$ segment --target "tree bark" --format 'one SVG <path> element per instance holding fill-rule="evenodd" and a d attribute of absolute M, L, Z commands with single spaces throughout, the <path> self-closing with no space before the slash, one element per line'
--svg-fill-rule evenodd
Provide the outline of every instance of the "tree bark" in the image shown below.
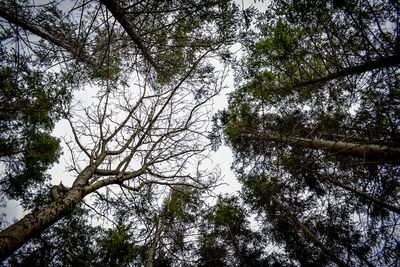
<path fill-rule="evenodd" d="M 288 211 L 288 209 L 281 204 L 278 200 L 271 196 L 271 200 L 292 219 L 295 224 L 302 230 L 305 235 L 309 238 L 319 247 L 336 263 L 340 266 L 344 266 L 342 267 L 348 266 L 347 264 L 340 259 L 340 257 L 330 250 L 322 241 L 318 239 L 318 237 L 313 234 L 310 229 L 309 229 L 299 220 L 292 213 Z"/>
<path fill-rule="evenodd" d="M 54 202 L 36 212 L 31 213 L 9 227 L 3 230 L 0 234 L 0 260 L 3 260 L 7 258 L 15 251 L 31 238 L 40 234 L 45 229 L 53 224 L 63 217 L 71 213 L 78 202 L 81 201 L 84 195 L 82 188 L 73 188 L 62 199 Z"/>
<path fill-rule="evenodd" d="M 360 158 L 373 159 L 383 159 L 387 160 L 400 161 L 400 149 L 387 146 L 372 144 L 365 144 L 351 143 L 340 141 L 333 141 L 321 139 L 312 139 L 297 137 L 293 137 L 280 135 L 273 133 L 264 133 L 263 135 L 251 134 L 243 134 L 241 135 L 252 139 L 269 141 L 273 141 L 290 145 L 299 146 L 312 149 L 325 150 L 339 154 L 347 155 L 356 157 Z"/>
<path fill-rule="evenodd" d="M 92 165 L 87 167 L 79 174 L 72 187 L 61 197 L 47 206 L 37 211 L 31 213 L 23 217 L 22 219 L 0 232 L 0 261 L 4 260 L 10 256 L 15 251 L 32 238 L 32 237 L 40 235 L 44 230 L 65 216 L 71 214 L 78 203 L 85 197 L 86 193 L 84 187 L 88 179 L 94 174 L 95 166 Z"/>
<path fill-rule="evenodd" d="M 394 55 L 388 56 L 378 59 L 370 61 L 354 66 L 349 67 L 322 77 L 293 83 L 295 87 L 301 87 L 324 82 L 338 78 L 343 77 L 350 75 L 357 74 L 377 69 L 394 66 L 400 65 L 400 55 L 396 54 Z"/>
<path fill-rule="evenodd" d="M 166 76 L 162 69 L 158 66 L 150 54 L 149 50 L 142 41 L 139 35 L 136 31 L 134 26 L 129 20 L 126 15 L 124 11 L 115 0 L 100 0 L 101 3 L 106 6 L 107 9 L 111 12 L 114 17 L 121 25 L 132 40 L 138 47 L 142 52 L 144 57 L 153 67 L 157 72 L 159 74 L 165 77 Z"/>

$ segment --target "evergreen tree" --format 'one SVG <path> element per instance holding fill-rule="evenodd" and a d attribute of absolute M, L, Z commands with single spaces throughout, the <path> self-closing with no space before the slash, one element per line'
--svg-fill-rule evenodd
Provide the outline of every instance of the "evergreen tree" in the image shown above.
<path fill-rule="evenodd" d="M 244 198 L 265 220 L 265 233 L 285 249 L 291 258 L 303 265 L 313 264 L 328 265 L 333 262 L 339 265 L 367 265 L 396 263 L 399 258 L 394 249 L 398 246 L 397 221 L 399 209 L 398 196 L 399 189 L 398 176 L 399 155 L 398 130 L 398 67 L 400 63 L 398 53 L 398 4 L 390 1 L 380 1 L 372 3 L 368 1 L 294 1 L 278 0 L 273 2 L 260 23 L 258 35 L 254 42 L 248 45 L 248 53 L 242 63 L 238 78 L 242 86 L 230 95 L 229 109 L 219 113 L 215 126 L 215 131 L 222 130 L 226 141 L 232 148 L 235 154 L 235 168 L 244 187 Z"/>
<path fill-rule="evenodd" d="M 50 135 L 56 122 L 68 114 L 68 106 L 71 99 L 71 91 L 68 85 L 68 76 L 62 74 L 48 74 L 29 68 L 27 58 L 11 54 L 2 48 L 0 54 L 2 64 L 0 68 L 0 160 L 4 167 L 4 171 L 1 175 L 1 191 L 5 196 L 15 199 L 21 199 L 28 208 L 35 195 L 32 189 L 36 186 L 40 186 L 50 178 L 45 172 L 58 160 L 60 153 L 60 140 Z"/>
<path fill-rule="evenodd" d="M 199 246 L 198 253 L 200 257 L 199 262 L 199 266 L 263 266 L 268 265 L 269 260 L 263 257 L 263 251 L 264 245 L 263 240 L 260 234 L 252 230 L 248 219 L 249 213 L 245 211 L 245 207 L 240 203 L 238 197 L 219 197 L 217 203 L 204 216 L 204 224 L 201 229 L 201 235 L 199 239 Z"/>

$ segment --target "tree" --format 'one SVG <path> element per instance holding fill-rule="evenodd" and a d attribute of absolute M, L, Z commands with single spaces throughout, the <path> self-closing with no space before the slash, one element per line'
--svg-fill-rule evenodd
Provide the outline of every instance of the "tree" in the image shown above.
<path fill-rule="evenodd" d="M 38 186 L 49 178 L 44 172 L 58 160 L 60 152 L 59 140 L 50 134 L 56 122 L 67 115 L 66 109 L 71 99 L 71 92 L 68 85 L 68 77 L 64 75 L 46 74 L 40 71 L 33 71 L 29 69 L 26 57 L 15 58 L 2 48 L 1 51 L 2 65 L 0 69 L 1 83 L 0 129 L 1 133 L 0 140 L 0 159 L 6 171 L 1 176 L 1 193 L 11 198 L 20 199 L 26 203 L 30 201 L 32 197 L 29 192 L 32 187 Z"/>
<path fill-rule="evenodd" d="M 193 259 L 193 245 L 190 239 L 195 235 L 197 226 L 202 215 L 203 209 L 203 204 L 201 198 L 201 191 L 185 186 L 176 186 L 170 189 L 169 196 L 164 202 L 159 212 L 148 213 L 152 218 L 148 216 L 151 222 L 146 225 L 152 225 L 152 231 L 154 234 L 146 248 L 146 266 L 178 266 L 184 264 L 191 266 Z"/>
<path fill-rule="evenodd" d="M 145 2 L 126 1 L 122 4 L 116 1 L 105 1 L 98 3 L 87 3 L 83 1 L 76 1 L 69 12 L 64 12 L 53 3 L 44 4 L 33 9 L 29 5 L 19 6 L 11 2 L 5 2 L 0 7 L 0 15 L 6 20 L 17 26 L 12 30 L 6 30 L 2 35 L 7 40 L 15 35 L 27 44 L 29 49 L 33 49 L 42 62 L 77 60 L 86 66 L 82 68 L 76 65 L 68 71 L 78 74 L 87 74 L 92 78 L 119 74 L 120 80 L 123 72 L 122 65 L 129 69 L 135 65 L 140 66 L 141 71 L 150 72 L 149 64 L 163 79 L 169 79 L 176 73 L 182 74 L 196 62 L 200 51 L 204 51 L 211 47 L 217 47 L 222 43 L 227 44 L 231 43 L 236 29 L 235 17 L 236 7 L 228 1 L 205 1 L 199 2 L 193 1 Z M 35 34 L 48 42 L 42 42 L 36 43 L 28 38 L 31 34 Z M 133 54 L 121 55 L 121 48 L 132 46 Z M 73 12 L 77 13 L 80 21 L 74 21 Z M 139 51 L 143 58 L 136 57 Z M 89 19 L 83 19 L 86 15 Z"/>
<path fill-rule="evenodd" d="M 399 257 L 396 253 L 398 224 L 394 223 L 398 217 L 398 173 L 399 159 L 398 113 L 398 69 L 399 65 L 397 29 L 399 22 L 396 16 L 398 5 L 392 2 L 380 1 L 372 3 L 368 1 L 290 1 L 278 0 L 272 2 L 269 10 L 260 21 L 256 40 L 247 46 L 249 52 L 241 63 L 242 69 L 237 75 L 242 86 L 231 94 L 229 108 L 219 113 L 214 129 L 223 131 L 225 140 L 232 148 L 235 154 L 235 168 L 243 185 L 245 199 L 264 218 L 265 224 L 264 232 L 285 249 L 292 259 L 301 264 L 312 264 L 328 265 L 332 261 L 338 264 L 387 264 L 397 262 Z M 218 135 L 214 133 L 214 137 L 218 142 Z M 298 231 L 287 231 L 292 228 Z"/>
<path fill-rule="evenodd" d="M 145 188 L 158 188 L 154 193 L 161 198 L 164 193 L 160 188 L 185 185 L 205 190 L 213 186 L 217 177 L 213 172 L 202 167 L 209 144 L 203 133 L 207 123 L 207 102 L 221 90 L 224 72 L 215 72 L 205 58 L 220 54 L 227 56 L 222 48 L 233 40 L 236 29 L 235 17 L 236 7 L 228 1 L 176 1 L 162 2 L 146 1 L 130 2 L 104 1 L 96 2 L 76 1 L 73 5 L 61 10 L 54 2 L 34 6 L 27 2 L 19 4 L 12 1 L 0 3 L 0 15 L 3 19 L 1 36 L 5 46 L 15 46 L 17 57 L 30 53 L 29 66 L 53 72 L 63 71 L 71 75 L 73 86 L 80 87 L 90 84 L 98 90 L 96 98 L 87 105 L 69 105 L 66 111 L 73 138 L 65 141 L 71 154 L 70 170 L 77 176 L 69 186 L 60 185 L 52 187 L 50 199 L 49 193 L 29 214 L 0 233 L 0 243 L 1 259 L 5 259 L 30 239 L 41 235 L 43 231 L 72 213 L 80 203 L 89 198 L 96 204 L 93 210 L 107 217 L 111 207 L 122 208 L 130 198 L 137 201 Z M 106 247 L 108 239 L 124 244 L 123 226 L 117 233 L 110 232 L 103 243 Z M 156 203 L 159 198 L 155 196 L 152 201 Z"/>
<path fill-rule="evenodd" d="M 237 197 L 226 197 L 224 198 L 220 196 L 216 204 L 204 215 L 204 224 L 201 230 L 201 235 L 199 239 L 199 246 L 198 253 L 200 257 L 199 262 L 199 266 L 264 266 L 271 263 L 267 259 L 263 258 L 263 244 L 261 236 L 257 233 L 252 231 L 248 218 L 248 214 L 240 203 Z"/>

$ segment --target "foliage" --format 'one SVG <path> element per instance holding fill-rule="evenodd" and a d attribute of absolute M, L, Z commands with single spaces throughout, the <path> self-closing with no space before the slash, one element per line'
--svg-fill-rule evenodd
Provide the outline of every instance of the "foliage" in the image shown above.
<path fill-rule="evenodd" d="M 397 245 L 398 219 L 398 156 L 389 156 L 386 151 L 399 149 L 398 134 L 398 66 L 396 5 L 392 2 L 382 1 L 371 3 L 367 1 L 350 2 L 344 1 L 294 1 L 278 0 L 272 2 L 270 8 L 259 22 L 258 37 L 247 46 L 247 54 L 241 63 L 242 69 L 237 75 L 242 85 L 230 95 L 229 108 L 220 112 L 214 120 L 214 132 L 212 136 L 218 143 L 218 130 L 235 154 L 234 167 L 243 185 L 243 197 L 264 222 L 263 233 L 284 250 L 291 259 L 302 265 L 314 264 L 329 265 L 339 259 L 346 260 L 345 264 L 386 264 L 398 262 L 398 257 L 391 252 Z M 339 144 L 365 148 L 362 156 L 352 153 L 352 149 L 334 149 Z M 380 156 L 369 155 L 368 151 L 374 146 L 382 148 Z M 388 206 L 393 206 L 396 212 L 388 212 Z M 306 227 L 313 236 L 306 232 Z M 383 229 L 390 229 L 391 234 Z"/>
<path fill-rule="evenodd" d="M 269 261 L 263 258 L 263 248 L 262 237 L 257 233 L 252 230 L 248 218 L 249 214 L 245 211 L 245 207 L 240 203 L 238 197 L 219 197 L 217 202 L 204 216 L 204 225 L 201 229 L 201 235 L 199 239 L 199 266 L 265 266 Z"/>
<path fill-rule="evenodd" d="M 2 178 L 3 195 L 21 200 L 24 206 L 34 212 L 0 232 L 0 247 L 6 256 L 15 253 L 5 262 L 18 266 L 29 264 L 36 266 L 267 266 L 396 265 L 399 260 L 398 247 L 400 137 L 398 4 L 392 1 L 345 1 L 273 0 L 264 15 L 251 8 L 242 11 L 230 0 L 210 1 L 175 0 L 167 1 L 77 1 L 71 6 L 56 2 L 33 5 L 30 1 L 0 3 L 2 56 L 0 75 L 0 157 L 6 171 Z M 210 147 L 216 150 L 223 141 L 233 149 L 235 160 L 232 166 L 243 186 L 239 196 L 219 196 L 214 206 L 203 200 L 217 184 L 219 174 L 206 164 Z M 60 140 L 50 135 L 55 123 L 63 117 L 70 123 L 72 136 L 64 139 L 70 153 L 69 169 L 75 176 L 67 185 L 51 186 L 46 171 L 60 158 Z M 228 108 L 214 115 L 210 142 L 205 138 L 210 116 L 208 101 L 221 92 L 226 73 L 212 66 L 216 58 L 221 64 L 233 63 L 237 88 L 230 95 Z M 91 99 L 72 103 L 71 83 L 78 89 L 88 85 L 96 92 Z M 243 57 L 238 60 L 229 48 L 237 41 L 243 46 Z"/>
<path fill-rule="evenodd" d="M 9 197 L 17 199 L 29 197 L 29 193 L 32 188 L 49 179 L 46 172 L 58 159 L 60 154 L 59 139 L 50 135 L 56 122 L 65 116 L 68 112 L 68 105 L 71 99 L 71 93 L 67 85 L 67 79 L 63 75 L 53 74 L 45 74 L 40 71 L 31 70 L 28 66 L 28 58 L 12 56 L 2 49 L 1 54 L 2 65 L 0 71 L 1 95 L 0 122 L 0 158 L 5 167 L 5 171 L 1 178 L 2 189 Z"/>

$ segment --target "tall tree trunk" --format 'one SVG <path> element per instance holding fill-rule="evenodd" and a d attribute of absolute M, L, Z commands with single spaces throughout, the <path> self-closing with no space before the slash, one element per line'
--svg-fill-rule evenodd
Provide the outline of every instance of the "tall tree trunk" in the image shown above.
<path fill-rule="evenodd" d="M 243 254 L 240 248 L 239 243 L 237 239 L 233 234 L 229 225 L 230 224 L 225 224 L 225 227 L 227 227 L 229 239 L 230 239 L 232 243 L 236 254 L 239 260 L 240 264 L 240 266 L 245 267 L 247 267 L 248 266 L 245 261 L 243 255 Z"/>
<path fill-rule="evenodd" d="M 336 263 L 340 266 L 349 266 L 344 262 L 342 261 L 340 257 L 330 250 L 322 241 L 318 239 L 318 237 L 313 234 L 310 229 L 309 229 L 295 216 L 285 207 L 278 200 L 271 196 L 271 200 L 283 211 L 287 214 L 298 227 L 302 230 L 305 235 L 309 238 Z"/>
<path fill-rule="evenodd" d="M 163 232 L 165 225 L 165 219 L 166 218 L 162 217 L 160 225 L 158 226 L 155 234 L 154 239 L 148 252 L 146 262 L 146 267 L 153 267 L 154 258 L 155 258 L 156 249 L 158 245 L 159 241 L 161 237 L 161 233 Z"/>
<path fill-rule="evenodd" d="M 362 64 L 346 68 L 319 78 L 297 82 L 293 83 L 295 87 L 307 86 L 309 85 L 316 84 L 324 82 L 338 78 L 347 76 L 349 75 L 358 74 L 376 69 L 380 69 L 382 68 L 400 65 L 400 55 L 396 54 L 394 55 L 388 56 L 378 59 L 366 62 Z"/>
<path fill-rule="evenodd" d="M 0 260 L 3 260 L 9 257 L 15 251 L 32 238 L 32 237 L 40 235 L 44 230 L 62 218 L 72 213 L 76 205 L 85 197 L 86 193 L 84 187 L 87 181 L 93 174 L 95 170 L 95 166 L 92 165 L 85 168 L 78 176 L 71 189 L 70 189 L 61 197 L 47 206 L 37 211 L 30 213 L 17 222 L 0 232 Z"/>
<path fill-rule="evenodd" d="M 157 225 L 157 229 L 155 234 L 154 239 L 148 252 L 146 262 L 146 267 L 153 267 L 154 258 L 155 258 L 156 249 L 161 238 L 161 235 L 165 227 L 166 221 L 166 216 L 169 210 L 169 205 L 170 203 L 176 195 L 177 192 L 172 187 L 170 191 L 168 199 L 165 204 L 161 212 L 161 220 L 160 225 Z"/>
<path fill-rule="evenodd" d="M 241 135 L 251 139 L 271 141 L 288 144 L 288 145 L 299 146 L 312 149 L 325 150 L 339 154 L 347 155 L 356 157 L 360 158 L 373 159 L 384 159 L 390 161 L 400 161 L 400 149 L 388 146 L 379 145 L 373 144 L 365 144 L 351 143 L 340 141 L 335 141 L 320 139 L 313 139 L 280 135 L 273 133 L 265 133 L 261 135 L 255 134 L 243 134 Z"/>

